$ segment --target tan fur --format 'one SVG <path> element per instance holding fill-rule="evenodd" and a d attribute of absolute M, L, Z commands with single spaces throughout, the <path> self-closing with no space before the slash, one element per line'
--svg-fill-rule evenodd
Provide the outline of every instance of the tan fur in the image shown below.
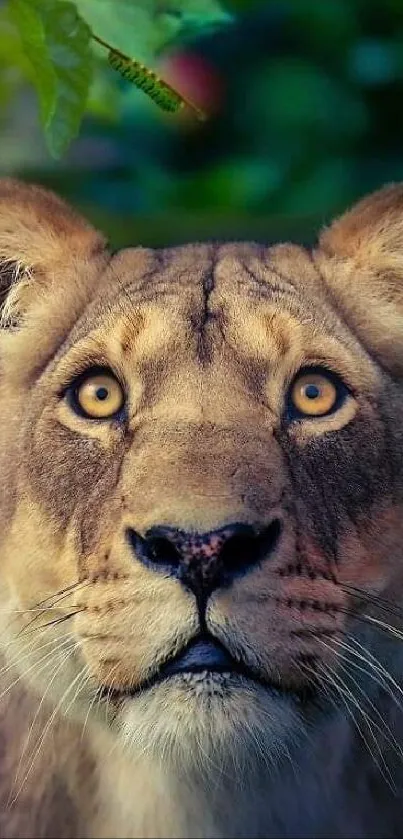
<path fill-rule="evenodd" d="M 403 590 L 402 536 L 403 186 L 390 187 L 360 203 L 323 233 L 314 254 L 289 244 L 263 249 L 255 244 L 195 245 L 155 253 L 138 247 L 110 257 L 103 238 L 48 191 L 8 180 L 0 183 L 0 498 L 2 656 L 0 731 L 6 756 L 0 772 L 0 837 L 348 836 L 342 815 L 354 806 L 348 784 L 342 785 L 356 731 L 343 707 L 328 733 L 330 705 L 324 717 L 309 720 L 287 692 L 280 699 L 267 686 L 300 692 L 312 683 L 312 660 L 317 668 L 340 674 L 340 646 L 348 633 L 360 640 L 364 611 L 368 616 L 374 601 L 354 599 L 348 586 L 401 603 Z M 199 614 L 193 593 L 167 573 L 146 566 L 128 546 L 127 528 L 142 534 L 157 524 L 203 534 L 238 521 L 267 528 L 276 517 L 282 524 L 280 541 L 271 556 L 212 593 L 205 614 L 206 627 L 256 678 L 169 680 L 115 703 L 101 700 L 96 689 L 139 688 L 199 632 Z M 66 386 L 92 365 L 112 367 L 129 393 L 126 421 L 89 422 L 74 412 L 65 394 Z M 337 411 L 320 419 L 285 423 L 286 393 L 295 376 L 306 365 L 330 367 L 348 386 L 349 394 Z M 383 656 L 382 637 L 366 619 L 366 641 L 373 656 Z M 371 803 L 356 815 L 360 826 L 354 835 L 365 835 L 365 818 L 372 822 Z M 400 669 L 398 644 L 389 659 L 392 674 Z M 301 808 L 294 820 L 287 799 L 298 799 Z M 294 778 L 309 778 L 309 793 Z M 335 738 L 333 760 L 325 743 Z"/>
<path fill-rule="evenodd" d="M 336 296 L 338 303 L 368 349 L 378 354 L 380 359 L 394 372 L 401 374 L 403 323 L 402 319 L 403 293 L 402 275 L 403 233 L 402 213 L 403 207 L 403 185 L 392 185 L 363 200 L 322 234 L 317 259 L 332 292 Z"/>

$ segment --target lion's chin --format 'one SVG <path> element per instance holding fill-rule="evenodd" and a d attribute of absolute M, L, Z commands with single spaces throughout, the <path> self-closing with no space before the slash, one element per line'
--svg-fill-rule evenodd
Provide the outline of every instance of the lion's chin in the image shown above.
<path fill-rule="evenodd" d="M 269 762 L 280 759 L 287 749 L 287 741 L 294 741 L 301 736 L 301 704 L 296 697 L 262 685 L 241 675 L 232 673 L 203 671 L 196 673 L 184 673 L 170 677 L 132 695 L 121 695 L 112 705 L 110 723 L 126 750 L 136 758 L 143 753 L 178 765 L 187 771 L 193 768 L 211 770 L 212 762 L 222 771 L 226 765 L 232 769 L 246 763 Z"/>

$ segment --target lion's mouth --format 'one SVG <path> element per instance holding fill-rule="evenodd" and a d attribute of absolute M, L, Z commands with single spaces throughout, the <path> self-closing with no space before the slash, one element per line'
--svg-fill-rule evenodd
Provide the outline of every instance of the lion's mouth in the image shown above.
<path fill-rule="evenodd" d="M 274 696 L 288 696 L 299 702 L 305 702 L 312 697 L 312 690 L 305 687 L 298 689 L 282 683 L 275 683 L 264 678 L 245 663 L 234 659 L 225 646 L 208 634 L 200 634 L 174 656 L 165 661 L 153 675 L 135 687 L 116 688 L 112 689 L 104 687 L 109 699 L 122 699 L 126 697 L 134 697 L 147 690 L 170 679 L 184 677 L 188 685 L 193 675 L 199 686 L 202 678 L 211 679 L 220 675 L 222 678 L 241 677 L 264 688 Z"/>
<path fill-rule="evenodd" d="M 245 673 L 246 668 L 235 661 L 226 648 L 213 638 L 207 635 L 201 635 L 191 641 L 189 645 L 173 658 L 164 663 L 157 675 L 158 679 L 163 679 L 172 676 L 185 673 L 199 673 L 205 671 L 219 673 Z"/>

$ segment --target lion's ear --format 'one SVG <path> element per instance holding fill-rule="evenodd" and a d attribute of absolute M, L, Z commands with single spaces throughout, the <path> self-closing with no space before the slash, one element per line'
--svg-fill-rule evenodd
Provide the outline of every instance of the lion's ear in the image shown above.
<path fill-rule="evenodd" d="M 322 233 L 314 256 L 328 287 L 344 317 L 370 352 L 395 375 L 403 376 L 403 183 L 384 187 L 358 203 Z"/>
<path fill-rule="evenodd" d="M 26 184 L 12 179 L 0 179 L 0 319 L 3 326 L 18 324 L 33 302 L 41 293 L 47 295 L 53 285 L 58 286 L 59 293 L 64 282 L 73 282 L 77 272 L 73 269 L 80 266 L 82 275 L 83 265 L 97 258 L 105 249 L 105 241 L 97 232 L 53 193 L 40 187 Z"/>

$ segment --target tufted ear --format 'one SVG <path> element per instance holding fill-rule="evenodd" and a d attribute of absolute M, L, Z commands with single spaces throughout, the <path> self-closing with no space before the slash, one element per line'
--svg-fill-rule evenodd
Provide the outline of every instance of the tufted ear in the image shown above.
<path fill-rule="evenodd" d="M 314 257 L 328 287 L 344 317 L 370 352 L 396 376 L 403 376 L 403 184 L 389 185 L 362 200 L 322 232 Z"/>
<path fill-rule="evenodd" d="M 83 266 L 98 260 L 105 251 L 105 243 L 102 237 L 88 224 L 71 210 L 63 201 L 47 190 L 11 179 L 0 179 L 0 322 L 3 327 L 19 324 L 38 296 L 47 295 L 53 285 L 59 293 L 63 292 L 63 284 L 79 285 L 78 274 L 82 282 Z"/>

